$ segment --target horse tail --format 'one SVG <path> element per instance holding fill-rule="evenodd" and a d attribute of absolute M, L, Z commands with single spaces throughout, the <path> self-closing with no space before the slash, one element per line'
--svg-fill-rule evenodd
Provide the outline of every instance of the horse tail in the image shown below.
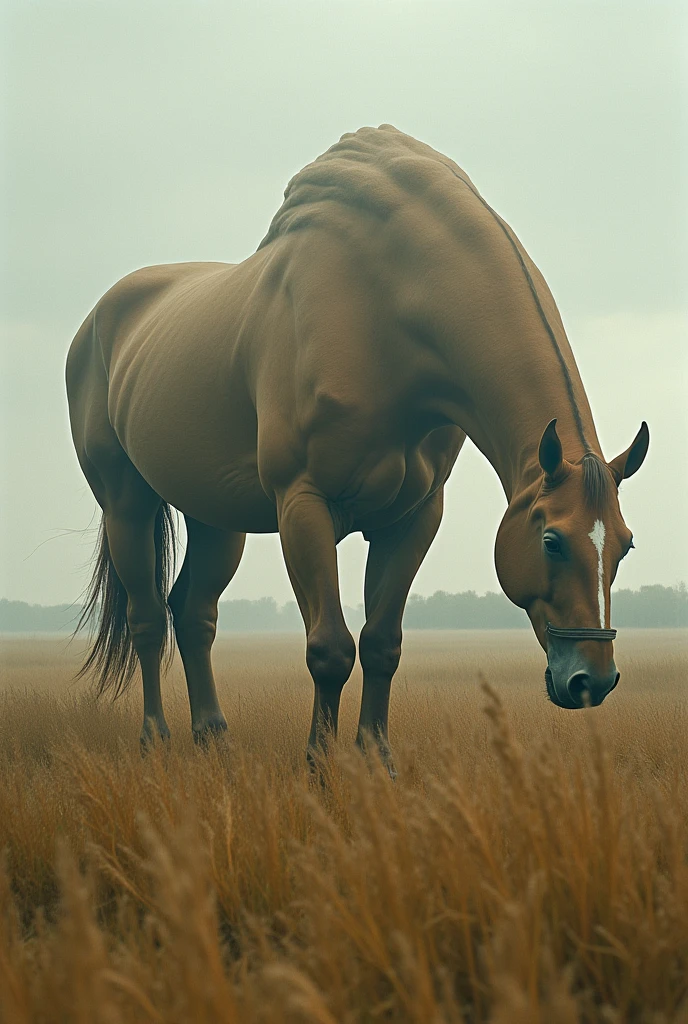
<path fill-rule="evenodd" d="M 127 592 L 116 571 L 112 559 L 103 515 L 101 521 L 92 577 L 85 594 L 85 600 L 73 636 L 86 628 L 90 631 L 90 650 L 76 678 L 92 675 L 97 698 L 111 691 L 113 700 L 122 695 L 130 685 L 138 663 L 127 618 Z M 163 502 L 157 513 L 154 528 L 156 559 L 155 586 L 167 614 L 167 626 L 161 654 L 169 660 L 173 652 L 174 633 L 167 598 L 174 573 L 176 544 L 176 523 L 173 512 L 168 504 Z"/>

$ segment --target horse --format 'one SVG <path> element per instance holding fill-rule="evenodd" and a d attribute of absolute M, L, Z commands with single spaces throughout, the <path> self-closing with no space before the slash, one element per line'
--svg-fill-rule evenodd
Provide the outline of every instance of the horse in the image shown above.
<path fill-rule="evenodd" d="M 610 589 L 620 561 L 634 545 L 619 508 L 618 485 L 640 469 L 650 438 L 645 422 L 626 452 L 605 462 L 583 385 L 555 302 L 541 274 L 510 227 L 489 205 L 457 163 L 388 124 L 350 133 L 294 176 L 258 250 L 240 264 L 188 263 L 140 268 L 115 284 L 88 315 L 70 347 L 66 371 L 71 430 L 79 463 L 102 511 L 99 547 L 82 619 L 96 622 L 82 673 L 93 673 L 98 693 L 123 693 L 140 663 L 144 703 L 141 743 L 169 735 L 161 698 L 161 664 L 175 637 L 186 676 L 195 739 L 226 731 L 211 664 L 218 600 L 238 569 L 247 533 L 279 532 L 283 555 L 306 631 L 306 661 L 315 689 L 307 751 L 311 760 L 337 731 L 340 696 L 355 662 L 356 644 L 344 621 L 339 593 L 336 545 L 356 530 L 369 542 L 365 575 L 365 622 L 357 644 L 364 680 L 357 743 L 391 763 L 388 730 L 390 687 L 401 656 L 403 612 L 410 587 L 441 523 L 444 487 L 467 435 L 493 465 L 508 503 L 493 551 L 500 584 L 508 598 L 526 612 L 548 660 L 544 683 L 551 702 L 566 710 L 600 704 L 618 682 L 610 623 Z M 172 585 L 173 508 L 185 515 L 188 540 L 181 571 Z"/>

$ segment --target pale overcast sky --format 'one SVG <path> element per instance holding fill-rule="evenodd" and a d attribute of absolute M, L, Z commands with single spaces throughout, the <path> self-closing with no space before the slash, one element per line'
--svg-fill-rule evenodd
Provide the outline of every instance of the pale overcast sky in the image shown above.
<path fill-rule="evenodd" d="M 433 146 L 464 166 L 488 201 L 510 222 L 546 277 L 562 311 L 608 459 L 628 446 L 644 418 L 651 427 L 651 450 L 644 468 L 623 486 L 622 507 L 638 548 L 622 565 L 617 586 L 688 580 L 688 478 L 688 294 L 686 161 L 688 4 L 653 2 L 444 2 L 398 0 L 181 3 L 5 0 L 3 34 L 4 173 L 2 310 L 0 596 L 49 604 L 78 598 L 95 538 L 95 504 L 77 465 L 69 434 L 62 370 L 68 345 L 84 316 L 114 280 L 145 264 L 192 260 L 240 261 L 253 251 L 263 235 L 289 178 L 346 132 L 387 121 Z M 448 489 L 444 525 L 416 581 L 415 592 L 498 589 L 491 551 L 505 502 L 496 474 L 473 447 L 459 459 Z M 250 539 L 243 565 L 225 597 L 292 597 L 276 537 Z M 340 545 L 343 598 L 352 605 L 361 601 L 364 542 L 355 536 Z"/>

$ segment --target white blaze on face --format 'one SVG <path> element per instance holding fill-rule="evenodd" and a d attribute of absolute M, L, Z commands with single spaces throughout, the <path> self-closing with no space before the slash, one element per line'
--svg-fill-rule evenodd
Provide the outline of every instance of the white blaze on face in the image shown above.
<path fill-rule="evenodd" d="M 597 551 L 598 557 L 598 597 L 600 621 L 600 627 L 605 629 L 605 604 L 604 583 L 603 554 L 605 539 L 605 528 L 603 522 L 599 519 L 594 522 L 592 531 L 588 535 L 592 541 Z"/>

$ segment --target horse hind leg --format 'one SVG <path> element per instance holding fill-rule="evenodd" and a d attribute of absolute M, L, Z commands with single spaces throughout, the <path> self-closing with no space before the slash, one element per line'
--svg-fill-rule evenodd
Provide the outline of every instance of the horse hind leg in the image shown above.
<path fill-rule="evenodd" d="M 67 359 L 66 378 L 72 434 L 79 463 L 103 513 L 100 551 L 80 625 L 98 617 L 99 624 L 92 648 L 81 673 L 95 673 L 98 692 L 113 691 L 116 696 L 129 685 L 138 659 L 142 670 L 144 702 L 143 742 L 155 735 L 169 736 L 160 695 L 160 660 L 170 632 L 166 601 L 167 577 L 172 567 L 167 546 L 174 541 L 174 527 L 168 507 L 138 472 L 120 444 L 110 422 L 108 411 L 108 381 L 95 325 L 95 313 L 88 317 L 74 339 Z"/>
<path fill-rule="evenodd" d="M 227 725 L 218 700 L 211 659 L 211 649 L 215 638 L 219 598 L 235 574 L 240 562 L 245 542 L 245 534 L 214 529 L 187 516 L 187 549 L 181 572 L 169 596 L 169 605 L 172 612 L 176 637 L 186 676 L 194 738 L 200 742 L 210 735 L 225 732 Z"/>
<path fill-rule="evenodd" d="M 156 736 L 166 739 L 170 734 L 163 710 L 160 685 L 161 659 L 168 635 L 169 621 L 165 596 L 169 559 L 165 546 L 173 535 L 168 508 L 138 472 L 120 447 L 112 445 L 107 451 L 99 449 L 95 458 L 82 455 L 82 467 L 103 510 L 104 529 L 100 556 L 91 589 L 90 609 L 95 612 L 98 604 L 101 618 L 100 631 L 83 671 L 93 668 L 100 670 L 99 693 L 112 688 L 116 696 L 128 686 L 133 671 L 132 647 L 140 665 L 143 684 L 144 711 L 141 741 L 143 746 Z"/>

